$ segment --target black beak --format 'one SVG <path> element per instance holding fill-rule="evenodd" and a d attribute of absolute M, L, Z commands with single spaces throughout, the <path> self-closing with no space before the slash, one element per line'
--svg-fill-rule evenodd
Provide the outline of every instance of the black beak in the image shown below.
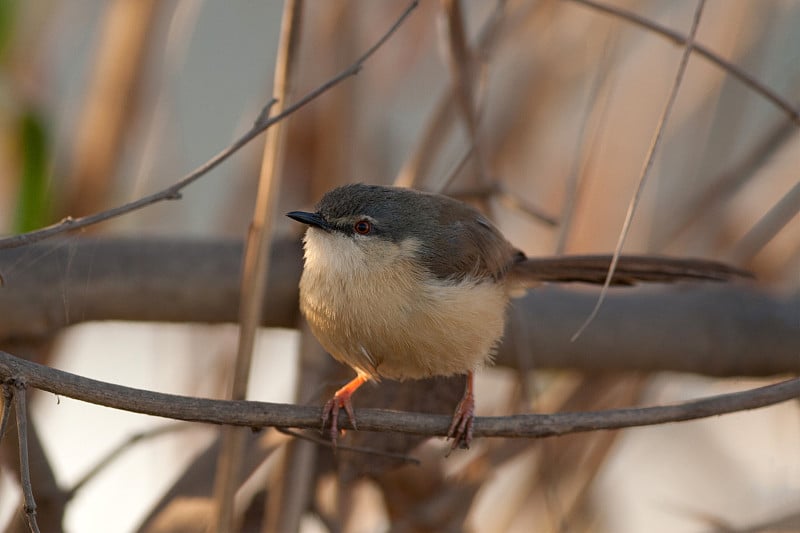
<path fill-rule="evenodd" d="M 332 228 L 320 214 L 300 211 L 294 211 L 287 213 L 287 216 L 299 222 L 328 231 L 330 231 Z"/>

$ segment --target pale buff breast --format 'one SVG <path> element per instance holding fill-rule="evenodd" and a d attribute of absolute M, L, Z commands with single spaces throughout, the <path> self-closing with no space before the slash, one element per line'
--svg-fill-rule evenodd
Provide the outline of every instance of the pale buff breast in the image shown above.
<path fill-rule="evenodd" d="M 325 233 L 312 227 L 306 234 L 305 269 L 300 283 L 301 309 L 320 343 L 336 359 L 373 378 L 386 377 L 397 380 L 464 373 L 489 360 L 495 346 L 503 333 L 508 296 L 503 285 L 487 281 L 446 282 L 426 278 L 410 261 L 416 245 L 412 240 L 397 244 L 385 242 L 378 251 L 373 241 L 369 249 L 371 254 L 368 259 L 358 243 L 348 236 Z"/>

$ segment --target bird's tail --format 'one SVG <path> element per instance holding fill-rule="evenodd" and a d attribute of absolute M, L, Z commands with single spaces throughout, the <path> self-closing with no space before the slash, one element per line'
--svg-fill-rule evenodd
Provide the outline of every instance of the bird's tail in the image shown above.
<path fill-rule="evenodd" d="M 670 283 L 680 281 L 708 281 L 721 282 L 744 278 L 754 278 L 751 273 L 720 262 L 705 259 L 677 258 L 654 256 L 623 255 L 619 257 L 610 285 L 632 285 L 643 282 L 660 283 Z M 577 255 L 569 256 L 538 258 L 527 258 L 520 261 L 511 268 L 509 275 L 515 285 L 529 286 L 544 282 L 555 282 L 562 283 L 577 282 L 595 284 L 604 284 L 612 258 L 612 255 Z"/>

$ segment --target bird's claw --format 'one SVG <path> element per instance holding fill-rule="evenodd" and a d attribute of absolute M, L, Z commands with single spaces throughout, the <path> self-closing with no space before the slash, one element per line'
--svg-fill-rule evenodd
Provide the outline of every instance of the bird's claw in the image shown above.
<path fill-rule="evenodd" d="M 473 436 L 474 405 L 474 397 L 470 392 L 466 393 L 456 408 L 447 435 L 448 439 L 452 439 L 451 447 L 447 455 L 457 448 L 468 449 L 471 443 Z"/>
<path fill-rule="evenodd" d="M 333 447 L 336 448 L 339 433 L 338 420 L 340 410 L 344 409 L 352 424 L 353 428 L 357 430 L 357 425 L 351 401 L 349 396 L 341 395 L 336 394 L 324 406 L 322 412 L 322 424 L 321 431 L 324 436 L 325 432 L 325 426 L 329 423 L 329 436 Z"/>

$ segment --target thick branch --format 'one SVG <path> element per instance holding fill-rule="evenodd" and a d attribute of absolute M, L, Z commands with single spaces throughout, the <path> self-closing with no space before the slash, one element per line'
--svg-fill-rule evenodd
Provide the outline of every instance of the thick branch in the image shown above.
<path fill-rule="evenodd" d="M 258 402 L 215 400 L 160 393 L 101 382 L 20 359 L 0 350 L 0 381 L 15 380 L 51 393 L 117 409 L 186 421 L 234 425 L 258 428 L 273 426 L 319 429 L 319 407 Z M 475 436 L 490 437 L 542 437 L 602 429 L 613 429 L 695 419 L 763 407 L 800 397 L 800 377 L 755 389 L 705 398 L 675 405 L 577 413 L 529 414 L 506 417 L 480 417 L 475 419 Z M 360 430 L 387 431 L 433 436 L 445 436 L 451 420 L 450 415 L 433 415 L 373 409 L 358 409 L 356 413 Z M 352 429 L 350 422 L 339 422 L 344 428 Z"/>
<path fill-rule="evenodd" d="M 511 329 L 517 329 L 500 348 L 497 361 L 513 367 L 516 349 L 529 359 L 527 368 L 572 368 L 588 371 L 668 371 L 692 372 L 716 376 L 769 375 L 800 372 L 800 292 L 782 295 L 746 284 L 685 284 L 672 286 L 645 286 L 630 288 L 612 289 L 593 323 L 574 343 L 569 340 L 596 303 L 596 289 L 566 289 L 562 287 L 546 287 L 533 291 L 516 303 L 512 312 Z"/>
<path fill-rule="evenodd" d="M 241 241 L 198 241 L 162 239 L 76 239 L 37 244 L 17 249 L 0 250 L 0 270 L 7 281 L 0 293 L 0 339 L 9 340 L 35 338 L 51 335 L 64 326 L 88 321 L 111 320 L 182 322 L 235 323 L 238 319 L 242 248 Z M 267 326 L 294 327 L 297 323 L 297 289 L 302 261 L 299 239 L 277 241 L 271 251 L 273 267 L 268 282 L 263 320 Z"/>
<path fill-rule="evenodd" d="M 800 329 L 800 293 L 781 295 L 746 284 L 691 284 L 613 289 L 595 322 L 574 344 L 568 340 L 596 302 L 596 289 L 541 287 L 513 303 L 511 324 L 515 326 L 498 353 L 498 364 L 518 366 L 517 353 L 528 354 L 530 361 L 522 367 L 597 370 L 676 370 L 720 376 L 790 374 L 800 369 Z M 0 250 L 0 269 L 7 283 L 0 291 L 0 338 L 5 342 L 51 335 L 66 325 L 99 320 L 156 321 L 221 323 L 237 321 L 242 244 L 234 241 L 194 242 L 177 240 L 75 239 L 60 243 L 43 243 L 12 250 Z M 302 262 L 299 238 L 275 242 L 263 321 L 264 326 L 295 327 L 297 323 L 297 288 Z"/>

